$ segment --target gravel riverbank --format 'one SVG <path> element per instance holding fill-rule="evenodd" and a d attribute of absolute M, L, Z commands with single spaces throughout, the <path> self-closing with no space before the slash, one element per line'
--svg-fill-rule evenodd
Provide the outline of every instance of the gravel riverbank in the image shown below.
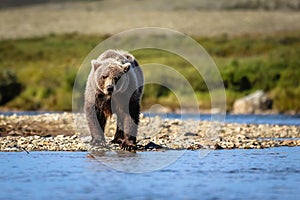
<path fill-rule="evenodd" d="M 160 148 L 167 149 L 188 149 L 192 150 L 201 149 L 230 149 L 239 148 L 243 149 L 262 148 L 266 148 L 282 146 L 300 146 L 300 126 L 294 126 L 265 125 L 245 124 L 237 124 L 231 123 L 219 124 L 215 122 L 207 121 L 164 119 L 157 117 L 145 117 L 141 115 L 141 120 L 137 139 L 140 150 L 156 150 Z M 90 138 L 84 117 L 82 115 L 69 113 L 64 113 L 60 114 L 45 114 L 30 116 L 0 116 L 0 151 L 88 151 L 93 149 L 89 144 Z M 106 136 L 107 142 L 111 140 L 116 129 L 113 118 L 106 128 Z M 119 149 L 117 145 L 108 144 L 108 149 Z"/>

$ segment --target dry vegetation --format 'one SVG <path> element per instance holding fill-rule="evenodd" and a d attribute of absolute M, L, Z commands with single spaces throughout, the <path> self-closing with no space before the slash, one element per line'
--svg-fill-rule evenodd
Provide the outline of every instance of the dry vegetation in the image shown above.
<path fill-rule="evenodd" d="M 12 7 L 0 10 L 0 38 L 20 38 L 45 35 L 52 33 L 68 33 L 72 32 L 85 33 L 90 33 L 111 34 L 137 27 L 156 26 L 174 29 L 193 35 L 204 36 L 213 36 L 226 33 L 230 35 L 236 35 L 248 33 L 269 33 L 273 32 L 300 29 L 300 12 L 281 10 L 274 10 L 266 12 L 262 10 L 205 10 L 201 8 L 212 6 L 206 1 L 197 1 L 193 0 L 185 1 L 165 1 L 154 3 L 151 1 L 141 1 L 131 0 L 127 1 L 115 0 L 113 1 L 102 1 L 68 2 L 35 4 L 30 6 Z M 227 6 L 215 4 L 215 8 Z"/>

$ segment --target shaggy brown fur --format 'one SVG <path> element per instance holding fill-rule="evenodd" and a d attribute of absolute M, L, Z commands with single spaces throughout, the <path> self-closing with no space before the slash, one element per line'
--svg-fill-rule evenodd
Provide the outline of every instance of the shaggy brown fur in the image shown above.
<path fill-rule="evenodd" d="M 92 138 L 92 144 L 101 146 L 105 145 L 104 129 L 107 119 L 113 114 L 117 114 L 117 129 L 114 138 L 111 142 L 120 144 L 122 149 L 131 150 L 136 148 L 136 138 L 139 121 L 140 107 L 140 101 L 143 90 L 143 85 L 144 83 L 142 71 L 138 63 L 132 55 L 125 51 L 108 50 L 99 56 L 97 60 L 92 60 L 92 68 L 88 78 L 85 93 L 85 104 L 84 106 L 86 115 Z"/>

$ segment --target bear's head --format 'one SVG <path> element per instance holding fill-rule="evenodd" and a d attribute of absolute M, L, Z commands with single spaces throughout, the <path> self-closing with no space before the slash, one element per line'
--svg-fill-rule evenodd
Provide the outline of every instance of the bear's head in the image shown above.
<path fill-rule="evenodd" d="M 110 96 L 114 92 L 118 92 L 126 90 L 126 89 L 128 85 L 128 78 L 126 74 L 129 70 L 131 65 L 129 62 L 123 63 L 119 62 L 115 60 L 110 60 L 102 61 L 92 60 L 91 63 L 94 71 L 93 76 L 97 90 L 104 94 Z"/>

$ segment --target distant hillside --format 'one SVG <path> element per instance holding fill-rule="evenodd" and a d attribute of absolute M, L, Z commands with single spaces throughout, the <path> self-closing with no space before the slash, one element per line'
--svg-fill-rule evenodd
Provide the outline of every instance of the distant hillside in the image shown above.
<path fill-rule="evenodd" d="M 38 0 L 0 0 L 3 9 L 0 9 L 0 40 L 12 38 L 25 38 L 38 36 L 45 36 L 52 33 L 56 34 L 75 33 L 73 32 L 88 34 L 114 34 L 122 31 L 139 27 L 146 27 L 150 26 L 174 29 L 190 35 L 205 36 L 209 37 L 226 34 L 227 35 L 260 34 L 298 30 L 300 29 L 300 12 L 296 11 L 288 11 L 284 10 L 291 0 L 284 1 L 280 0 L 281 4 L 269 4 L 273 6 L 267 11 L 258 8 L 269 8 L 261 5 L 267 5 L 260 2 L 272 2 L 265 0 L 266 1 L 224 0 L 216 0 L 212 1 L 204 0 L 183 0 L 185 1 L 171 0 L 154 1 L 146 0 L 127 0 L 77 1 L 65 0 L 49 0 L 44 1 Z M 253 10 L 242 10 L 246 5 Z M 282 8 L 282 10 L 270 10 L 272 9 Z M 228 10 L 217 10 L 221 8 L 225 8 Z M 298 3 L 300 0 L 293 0 Z M 214 10 L 204 10 L 209 8 Z M 231 8 L 238 9 L 233 11 Z M 249 2 L 258 2 L 257 4 Z M 292 5 L 300 5 L 295 3 Z M 258 10 L 254 10 L 255 6 Z"/>
<path fill-rule="evenodd" d="M 51 3 L 81 2 L 103 2 L 105 6 L 108 3 L 126 6 L 131 4 L 135 4 L 142 8 L 146 8 L 150 4 L 154 8 L 170 10 L 207 10 L 205 9 L 214 10 L 236 10 L 240 9 L 263 10 L 300 10 L 300 0 L 183 0 L 162 0 L 153 2 L 148 0 L 85 0 L 0 0 L 0 9 L 3 9 L 13 7 L 28 6 L 40 4 Z"/>
<path fill-rule="evenodd" d="M 0 3 L 0 9 L 4 9 L 13 7 L 30 6 L 39 4 L 50 3 L 60 3 L 69 2 L 84 1 L 82 0 L 1 0 Z"/>

